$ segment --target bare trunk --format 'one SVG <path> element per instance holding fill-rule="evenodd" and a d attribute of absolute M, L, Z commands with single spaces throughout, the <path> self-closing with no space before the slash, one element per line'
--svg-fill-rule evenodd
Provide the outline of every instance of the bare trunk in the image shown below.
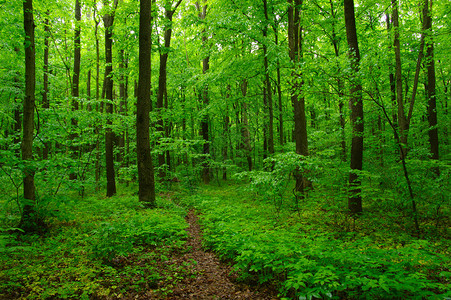
<path fill-rule="evenodd" d="M 114 167 L 114 157 L 113 153 L 114 149 L 114 134 L 111 127 L 112 123 L 113 105 L 113 91 L 112 68 L 112 48 L 113 44 L 112 35 L 112 28 L 114 21 L 114 15 L 106 14 L 103 18 L 105 30 L 105 85 L 106 110 L 107 117 L 105 133 L 105 151 L 106 165 L 107 187 L 107 197 L 110 197 L 116 194 L 115 172 Z M 117 0 L 115 0 L 115 8 L 117 4 Z"/>
<path fill-rule="evenodd" d="M 344 8 L 347 40 L 349 51 L 349 56 L 351 63 L 351 68 L 355 74 L 351 88 L 351 97 L 350 101 L 351 113 L 352 139 L 351 150 L 351 164 L 350 162 L 351 171 L 349 177 L 350 194 L 348 200 L 348 209 L 354 214 L 362 212 L 362 203 L 360 186 L 361 182 L 358 173 L 362 170 L 363 156 L 363 135 L 364 131 L 363 116 L 362 87 L 357 77 L 357 73 L 359 72 L 360 54 L 358 44 L 355 19 L 354 6 L 354 0 L 344 0 Z"/>
<path fill-rule="evenodd" d="M 44 69 L 43 86 L 44 92 L 43 90 L 42 109 L 49 109 L 49 101 L 48 97 L 49 91 L 49 82 L 48 78 L 49 72 L 49 37 L 50 33 L 49 20 L 49 11 L 47 10 L 45 14 L 46 17 L 44 23 Z M 50 150 L 50 146 L 48 141 L 44 142 L 43 156 L 43 160 L 47 160 L 49 155 Z"/>
<path fill-rule="evenodd" d="M 291 79 L 291 100 L 294 111 L 294 121 L 295 125 L 294 132 L 294 138 L 296 146 L 296 153 L 297 153 L 303 156 L 308 156 L 308 146 L 306 122 L 305 109 L 305 100 L 302 95 L 302 89 L 303 83 L 302 75 L 299 71 L 298 66 L 303 56 L 302 49 L 302 31 L 300 15 L 300 11 L 302 4 L 302 0 L 289 0 L 288 17 L 289 21 L 288 26 L 289 55 L 293 65 Z M 304 175 L 302 170 L 297 170 L 295 175 L 296 183 L 295 189 L 302 197 L 306 188 L 311 187 L 311 183 Z"/>
<path fill-rule="evenodd" d="M 73 112 L 79 110 L 79 84 L 80 72 L 81 58 L 80 31 L 81 11 L 80 2 L 79 0 L 75 0 L 75 20 L 74 43 L 74 62 L 71 93 L 72 99 L 71 104 L 71 108 Z M 74 160 L 78 161 L 80 148 L 75 144 L 74 140 L 76 140 L 78 136 L 77 131 L 78 122 L 76 118 L 72 116 L 71 120 L 72 132 L 69 137 L 72 143 L 70 148 L 72 152 L 71 155 Z M 73 172 L 69 174 L 69 180 L 77 180 L 77 172 Z"/>
<path fill-rule="evenodd" d="M 23 4 L 25 39 L 25 97 L 23 105 L 23 136 L 21 146 L 22 159 L 26 166 L 23 172 L 23 184 L 24 198 L 26 201 L 22 211 L 22 216 L 19 227 L 28 232 L 38 229 L 38 220 L 36 214 L 36 206 L 34 176 L 35 172 L 31 163 L 33 159 L 33 143 L 34 121 L 35 97 L 35 45 L 33 9 L 32 0 L 24 0 Z"/>
<path fill-rule="evenodd" d="M 431 159 L 435 160 L 439 160 L 439 146 L 437 122 L 437 116 L 436 95 L 435 91 L 436 87 L 435 64 L 434 57 L 434 44 L 431 36 L 427 40 L 426 62 L 427 70 L 427 89 L 426 93 L 428 101 L 427 112 L 429 127 L 428 135 L 430 147 Z M 430 33 L 432 26 L 432 0 L 430 0 L 430 5 L 428 0 L 424 0 L 423 17 L 424 27 L 424 34 Z M 436 176 L 440 176 L 440 171 L 438 167 L 433 167 L 432 170 Z"/>
<path fill-rule="evenodd" d="M 201 128 L 202 138 L 204 139 L 203 152 L 205 159 L 202 164 L 203 168 L 202 173 L 203 182 L 206 184 L 209 184 L 211 175 L 210 164 L 209 166 L 208 158 L 210 154 L 210 149 L 209 126 L 209 118 L 208 114 L 204 114 L 201 121 Z M 209 104 L 209 99 L 208 84 L 205 84 L 204 88 L 203 86 L 202 97 L 203 107 L 206 108 Z M 201 8 L 197 1 L 196 4 L 199 14 L 199 19 L 205 19 L 207 10 L 207 3 Z M 207 73 L 210 67 L 209 62 L 210 58 L 208 54 L 202 61 L 203 70 L 203 74 Z M 202 43 L 204 47 L 207 47 L 207 41 L 208 39 L 206 35 L 205 28 L 202 33 Z"/>
<path fill-rule="evenodd" d="M 138 176 L 139 188 L 139 201 L 150 207 L 155 207 L 156 203 L 155 186 L 153 164 L 150 149 L 149 127 L 150 123 L 149 114 L 150 110 L 151 72 L 151 47 L 152 43 L 151 39 L 152 31 L 152 0 L 140 0 L 140 19 L 139 26 L 140 30 L 139 43 L 139 75 L 137 101 L 136 130 L 137 138 L 137 144 L 136 148 L 137 154 Z"/>

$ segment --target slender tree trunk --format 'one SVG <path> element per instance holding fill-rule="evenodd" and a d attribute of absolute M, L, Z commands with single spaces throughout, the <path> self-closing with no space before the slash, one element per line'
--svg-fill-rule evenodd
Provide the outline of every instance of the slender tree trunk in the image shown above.
<path fill-rule="evenodd" d="M 14 121 L 13 130 L 14 140 L 13 138 L 14 145 L 18 145 L 21 141 L 22 125 L 22 120 L 21 116 L 23 107 L 23 104 L 20 98 L 20 92 L 21 88 L 20 83 L 20 73 L 18 72 L 17 71 L 14 77 L 14 86 L 16 90 L 14 97 L 14 112 L 13 110 L 14 117 Z M 20 155 L 21 149 L 16 147 L 15 151 L 18 157 Z M 17 46 L 15 49 L 16 55 L 20 55 L 20 50 Z"/>
<path fill-rule="evenodd" d="M 49 10 L 47 10 L 45 14 L 44 29 L 44 67 L 43 86 L 44 92 L 43 90 L 42 108 L 45 110 L 49 109 L 49 100 L 48 96 L 49 92 L 49 82 L 48 78 L 49 70 L 49 37 L 50 33 L 49 18 Z M 45 141 L 44 145 L 43 154 L 43 160 L 47 160 L 49 155 L 50 149 L 49 141 Z"/>
<path fill-rule="evenodd" d="M 281 81 L 281 72 L 280 61 L 278 58 L 277 63 L 277 86 L 278 104 L 279 126 L 278 131 L 279 129 L 279 141 L 280 145 L 285 145 L 283 114 L 282 92 Z M 279 41 L 278 26 L 274 24 L 273 29 L 275 37 L 275 44 L 277 48 L 279 45 Z"/>
<path fill-rule="evenodd" d="M 208 185 L 210 181 L 211 173 L 210 166 L 208 161 L 208 157 L 210 154 L 210 149 L 209 126 L 209 117 L 207 113 L 205 113 L 202 118 L 201 123 L 201 128 L 202 136 L 204 140 L 203 151 L 205 158 L 204 162 L 202 164 L 203 168 L 202 173 L 203 182 Z M 209 98 L 208 83 L 203 87 L 202 96 L 202 101 L 205 108 L 209 105 Z M 196 4 L 199 14 L 199 18 L 203 20 L 206 18 L 207 8 L 207 3 L 201 8 L 198 1 Z M 202 61 L 203 70 L 203 74 L 207 73 L 210 67 L 209 62 L 210 58 L 209 53 Z M 208 41 L 205 28 L 202 33 L 202 43 L 204 47 L 207 47 L 207 39 Z"/>
<path fill-rule="evenodd" d="M 347 158 L 346 147 L 345 121 L 344 106 L 343 97 L 344 99 L 344 89 L 343 82 L 340 77 L 337 80 L 337 86 L 339 101 L 339 122 L 341 130 L 341 157 L 342 161 L 346 162 Z M 333 0 L 329 0 L 331 10 L 332 22 L 332 30 L 331 41 L 334 48 L 334 52 L 337 59 L 340 55 L 340 47 L 339 40 L 337 37 L 336 31 L 337 13 L 334 8 Z M 337 64 L 338 70 L 341 67 Z"/>
<path fill-rule="evenodd" d="M 349 50 L 349 56 L 351 63 L 351 67 L 355 75 L 352 80 L 350 105 L 351 109 L 352 142 L 351 149 L 351 164 L 350 162 L 351 171 L 349 176 L 350 194 L 348 200 L 348 209 L 354 214 L 362 212 L 362 203 L 360 186 L 361 184 L 358 172 L 362 170 L 363 158 L 363 135 L 364 131 L 363 114 L 362 87 L 357 77 L 359 71 L 360 55 L 357 38 L 354 7 L 354 0 L 344 0 L 344 9 L 346 28 L 347 41 Z"/>
<path fill-rule="evenodd" d="M 157 97 L 157 110 L 159 114 L 157 122 L 157 126 L 156 130 L 160 133 L 159 134 L 160 139 L 168 130 L 166 129 L 168 125 L 164 122 L 163 116 L 164 98 L 167 97 L 167 65 L 172 33 L 172 19 L 175 12 L 179 5 L 181 4 L 182 0 L 179 0 L 173 9 L 172 4 L 172 0 L 166 2 L 165 7 L 165 16 L 169 24 L 164 27 L 164 48 L 160 54 L 159 84 L 158 92 Z M 158 155 L 159 167 L 159 177 L 161 181 L 166 177 L 166 173 L 163 165 L 167 165 L 164 152 L 160 152 Z M 167 151 L 166 157 L 170 159 L 169 156 L 169 151 Z"/>
<path fill-rule="evenodd" d="M 274 116 L 273 107 L 272 90 L 270 78 L 269 64 L 268 55 L 268 51 L 266 43 L 266 39 L 268 34 L 268 28 L 266 24 L 263 29 L 263 35 L 264 39 L 263 44 L 264 64 L 266 93 L 268 116 L 268 134 L 267 139 L 268 147 L 268 151 L 270 155 L 274 154 L 275 150 L 274 149 Z M 267 0 L 262 0 L 264 8 L 264 13 L 266 21 L 269 22 Z"/>
<path fill-rule="evenodd" d="M 149 115 L 150 111 L 151 71 L 151 50 L 152 42 L 151 38 L 152 32 L 152 0 L 140 0 L 140 17 L 139 26 L 140 30 L 139 41 L 139 75 L 137 101 L 136 128 L 137 140 L 136 150 L 137 152 L 138 177 L 139 187 L 139 201 L 150 207 L 155 207 L 156 203 L 155 186 L 153 164 L 150 149 L 150 143 L 149 132 L 150 122 Z"/>
<path fill-rule="evenodd" d="M 407 152 L 407 137 L 408 125 L 404 110 L 403 94 L 402 79 L 402 72 L 401 55 L 400 46 L 399 21 L 398 4 L 398 0 L 392 0 L 393 12 L 392 19 L 393 23 L 394 35 L 394 43 L 393 43 L 395 55 L 395 74 L 396 92 L 397 102 L 398 112 L 397 110 L 399 133 L 400 137 L 403 148 L 403 155 L 406 156 Z"/>
<path fill-rule="evenodd" d="M 35 40 L 34 29 L 35 25 L 33 15 L 33 5 L 32 0 L 24 0 L 23 5 L 25 40 L 25 97 L 23 105 L 23 136 L 21 146 L 22 159 L 25 163 L 25 167 L 23 173 L 23 184 L 24 198 L 26 201 L 22 211 L 22 217 L 19 226 L 27 232 L 36 230 L 39 224 L 37 224 L 36 207 L 34 177 L 35 171 L 32 165 L 33 155 L 34 109 L 35 111 Z"/>
<path fill-rule="evenodd" d="M 120 58 L 119 68 L 121 71 L 119 86 L 119 96 L 120 100 L 119 107 L 119 114 L 126 117 L 126 112 L 125 108 L 126 104 L 126 83 L 125 79 L 126 75 L 124 75 L 127 71 L 125 50 L 121 49 L 119 53 Z M 117 137 L 117 145 L 119 149 L 117 157 L 117 161 L 123 165 L 124 155 L 125 157 L 125 135 L 126 133 L 124 129 Z"/>
<path fill-rule="evenodd" d="M 437 116 L 436 95 L 435 91 L 436 87 L 435 64 L 434 55 L 434 44 L 431 36 L 432 20 L 432 4 L 433 0 L 424 0 L 423 17 L 424 27 L 424 34 L 429 36 L 427 39 L 426 47 L 427 49 L 425 58 L 427 70 L 427 89 L 426 93 L 428 101 L 427 106 L 427 112 L 429 127 L 428 133 L 429 139 L 431 157 L 434 161 L 439 159 L 439 144 L 437 124 Z M 436 176 L 440 176 L 440 171 L 438 167 L 434 167 L 432 170 Z"/>
<path fill-rule="evenodd" d="M 92 73 L 90 69 L 89 68 L 87 75 L 87 80 L 86 84 L 87 92 L 87 100 L 88 102 L 87 107 L 87 111 L 92 111 L 91 98 L 91 81 Z"/>
<path fill-rule="evenodd" d="M 291 99 L 294 111 L 294 121 L 295 125 L 294 132 L 294 137 L 296 145 L 296 153 L 297 153 L 303 156 L 308 156 L 308 146 L 305 109 L 305 101 L 304 97 L 299 95 L 302 91 L 303 82 L 302 75 L 299 73 L 298 66 L 303 56 L 302 51 L 302 30 L 300 16 L 300 11 L 302 4 L 302 0 L 292 0 L 288 0 L 289 5 L 288 12 L 288 29 L 289 51 L 289 55 L 293 65 L 291 79 Z M 306 179 L 301 170 L 297 170 L 295 175 L 296 183 L 295 189 L 302 196 L 306 188 L 311 186 L 311 182 Z"/>
<path fill-rule="evenodd" d="M 252 150 L 250 138 L 249 125 L 247 107 L 247 100 L 246 102 L 247 90 L 248 82 L 244 79 L 241 83 L 241 91 L 243 98 L 241 117 L 242 129 L 242 142 L 243 146 L 246 156 L 248 164 L 248 171 L 252 171 L 253 167 L 251 154 Z"/>
<path fill-rule="evenodd" d="M 113 42 L 112 37 L 112 28 L 114 21 L 114 14 L 106 14 L 103 18 L 105 30 L 105 92 L 106 106 L 107 120 L 105 132 L 105 152 L 106 164 L 107 186 L 107 197 L 110 197 L 116 194 L 116 189 L 113 151 L 114 145 L 114 134 L 111 127 L 112 123 L 113 105 L 113 91 L 112 68 L 112 46 Z M 117 0 L 115 0 L 114 9 L 117 7 Z"/>
<path fill-rule="evenodd" d="M 101 111 L 100 104 L 100 49 L 98 33 L 98 28 L 100 21 L 96 16 L 96 8 L 94 5 L 94 13 L 93 17 L 95 25 L 95 29 L 94 34 L 95 32 L 96 52 L 96 110 L 98 114 Z M 95 127 L 95 133 L 97 137 L 96 140 L 96 151 L 95 170 L 95 174 L 96 190 L 98 190 L 100 186 L 101 165 L 100 162 L 100 126 L 97 124 Z"/>
<path fill-rule="evenodd" d="M 74 44 L 74 64 L 72 81 L 71 96 L 72 96 L 71 105 L 72 112 L 78 111 L 79 107 L 79 79 L 80 75 L 81 55 L 80 23 L 81 19 L 81 8 L 79 0 L 75 0 L 75 21 Z M 70 135 L 70 140 L 72 141 L 71 150 L 72 151 L 71 155 L 74 160 L 78 162 L 80 147 L 73 144 L 76 144 L 75 140 L 77 139 L 78 135 L 76 132 L 77 131 L 78 121 L 74 116 L 71 118 L 72 132 Z M 77 180 L 77 172 L 73 172 L 69 174 L 69 180 Z"/>
<path fill-rule="evenodd" d="M 391 100 L 393 107 L 397 107 L 396 98 L 396 84 L 392 66 L 390 63 L 388 66 L 391 96 Z M 391 31 L 390 17 L 389 13 L 386 13 L 386 25 L 388 36 L 389 39 L 390 37 L 390 29 Z M 393 124 L 398 124 L 398 117 L 397 110 L 393 108 L 392 113 L 392 120 Z M 391 51 L 391 44 L 389 44 L 389 51 Z"/>

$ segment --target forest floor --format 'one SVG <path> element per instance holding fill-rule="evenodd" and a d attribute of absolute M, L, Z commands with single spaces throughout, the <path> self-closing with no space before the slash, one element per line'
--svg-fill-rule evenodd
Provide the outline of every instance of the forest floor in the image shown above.
<path fill-rule="evenodd" d="M 243 284 L 237 283 L 237 275 L 231 266 L 221 262 L 216 254 L 202 250 L 202 232 L 196 215 L 194 210 L 190 210 L 187 215 L 186 219 L 189 224 L 188 233 L 190 234 L 186 245 L 192 249 L 181 257 L 175 258 L 173 262 L 178 265 L 182 265 L 191 262 L 196 262 L 193 266 L 193 272 L 197 276 L 188 276 L 183 279 L 176 285 L 168 299 L 269 299 L 278 299 L 276 291 L 268 288 L 258 288 Z"/>
<path fill-rule="evenodd" d="M 171 251 L 167 258 L 158 262 L 160 268 L 166 270 L 163 272 L 168 274 L 165 280 L 160 280 L 157 284 L 146 291 L 136 292 L 130 292 L 124 295 L 120 295 L 120 299 L 225 299 L 256 299 L 267 300 L 280 299 L 277 295 L 277 291 L 274 287 L 251 285 L 238 282 L 238 275 L 231 265 L 221 261 L 215 253 L 204 250 L 202 246 L 202 232 L 195 209 L 189 210 L 185 219 L 189 225 L 187 229 L 188 235 L 186 246 L 184 251 L 178 252 Z M 116 267 L 119 268 L 134 264 L 141 264 L 145 265 L 144 261 L 139 259 L 136 260 L 132 255 L 127 258 L 123 257 L 115 260 Z M 116 298 L 105 297 L 108 299 L 114 299 Z"/>
<path fill-rule="evenodd" d="M 335 198 L 311 195 L 311 200 L 295 211 L 289 197 L 280 203 L 263 198 L 248 190 L 246 185 L 231 184 L 223 187 L 203 187 L 187 192 L 175 191 L 160 193 L 156 209 L 145 209 L 138 200 L 133 186 L 116 197 L 107 198 L 95 193 L 83 199 L 79 199 L 72 195 L 54 199 L 56 216 L 49 217 L 49 231 L 42 235 L 11 234 L 0 229 L 0 299 L 58 299 L 123 300 L 212 299 L 296 299 L 309 297 L 343 299 L 399 299 L 422 298 L 435 299 L 451 297 L 449 286 L 450 244 L 447 226 L 426 227 L 425 222 L 421 224 L 429 239 L 418 240 L 405 230 L 396 227 L 399 214 L 383 214 L 368 205 L 366 214 L 355 220 L 333 208 Z M 0 223 L 12 224 L 11 220 L 3 218 Z M 400 224 L 409 223 L 406 216 Z"/>

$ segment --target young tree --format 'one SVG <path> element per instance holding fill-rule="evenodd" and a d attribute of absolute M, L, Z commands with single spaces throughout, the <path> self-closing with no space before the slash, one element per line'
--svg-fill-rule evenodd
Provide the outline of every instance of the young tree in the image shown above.
<path fill-rule="evenodd" d="M 159 118 L 157 122 L 157 129 L 160 133 L 160 137 L 162 137 L 165 130 L 165 126 L 162 114 L 162 110 L 164 105 L 164 96 L 167 95 L 167 65 L 172 33 L 172 22 L 173 16 L 177 8 L 181 4 L 182 0 L 179 0 L 173 8 L 172 0 L 165 2 L 165 16 L 168 23 L 164 27 L 164 46 L 160 53 L 159 85 L 157 97 L 157 109 L 160 114 Z M 163 170 L 163 166 L 166 162 L 165 160 L 164 153 L 159 153 L 158 158 L 160 169 L 160 177 L 163 178 L 165 177 L 165 173 Z M 168 154 L 167 156 L 168 160 L 169 158 Z"/>
<path fill-rule="evenodd" d="M 80 76 L 81 56 L 81 40 L 80 36 L 81 9 L 80 2 L 79 0 L 75 0 L 75 20 L 74 43 L 74 63 L 71 94 L 72 98 L 71 107 L 72 105 L 72 111 L 77 111 L 79 108 L 79 80 Z M 71 149 L 73 151 L 72 155 L 74 159 L 78 159 L 79 146 L 72 146 Z M 76 118 L 72 116 L 71 123 L 73 127 L 72 130 L 76 131 L 78 123 Z M 77 179 L 77 172 L 73 172 L 69 174 L 70 179 L 73 180 Z M 69 138 L 74 142 L 78 135 L 77 133 L 72 133 Z"/>
<path fill-rule="evenodd" d="M 210 155 L 210 149 L 209 126 L 209 117 L 207 113 L 205 113 L 201 121 L 201 128 L 202 136 L 204 140 L 203 153 L 205 155 L 205 159 L 202 165 L 203 165 L 202 177 L 205 184 L 208 184 L 210 181 L 210 167 L 206 157 Z M 200 93 L 203 104 L 206 109 L 210 101 L 209 96 L 208 84 L 205 84 L 202 91 Z M 207 5 L 206 2 L 202 8 L 199 3 L 200 2 L 196 2 L 196 6 L 200 19 L 205 20 L 207 13 Z M 210 55 L 208 54 L 202 59 L 202 70 L 203 74 L 206 74 L 210 68 Z M 204 47 L 207 47 L 207 42 L 208 38 L 205 29 L 203 29 L 202 34 L 202 43 Z"/>
<path fill-rule="evenodd" d="M 151 75 L 151 50 L 152 42 L 151 38 L 152 32 L 152 0 L 140 0 L 139 43 L 139 79 L 138 84 L 137 107 L 136 121 L 137 143 L 136 149 L 137 153 L 138 176 L 139 186 L 139 201 L 150 207 L 155 207 L 155 188 L 154 173 L 152 159 L 150 152 L 150 144 L 149 131 L 150 121 L 149 117 L 150 107 Z"/>
<path fill-rule="evenodd" d="M 351 171 L 349 175 L 350 195 L 348 199 L 348 209 L 354 214 L 362 212 L 362 203 L 360 186 L 361 184 L 359 177 L 358 172 L 362 170 L 363 158 L 363 133 L 364 129 L 363 118 L 363 114 L 362 87 L 358 78 L 357 77 L 357 73 L 359 72 L 360 54 L 358 44 L 355 17 L 354 0 L 344 0 L 344 8 L 346 31 L 347 40 L 349 51 L 349 56 L 351 63 L 351 67 L 354 73 L 351 84 L 351 97 L 350 101 L 351 113 L 352 139 L 351 150 Z"/>
<path fill-rule="evenodd" d="M 426 46 L 426 54 L 425 58 L 427 69 L 427 87 L 426 91 L 427 101 L 427 112 L 429 127 L 428 133 L 431 157 L 434 161 L 439 159 L 439 144 L 437 124 L 437 116 L 436 93 L 435 89 L 436 87 L 435 64 L 434 57 L 434 44 L 432 40 L 432 35 L 431 31 L 432 25 L 432 4 L 433 0 L 424 0 L 423 15 L 423 34 L 428 36 Z M 436 176 L 440 176 L 440 171 L 438 167 L 432 168 Z"/>
<path fill-rule="evenodd" d="M 44 63 L 43 91 L 42 106 L 43 109 L 49 109 L 50 106 L 48 97 L 49 93 L 49 79 L 48 81 L 49 75 L 49 37 L 50 33 L 49 18 L 49 10 L 45 11 L 44 32 Z M 47 161 L 50 149 L 49 142 L 45 142 L 43 152 L 42 158 Z"/>

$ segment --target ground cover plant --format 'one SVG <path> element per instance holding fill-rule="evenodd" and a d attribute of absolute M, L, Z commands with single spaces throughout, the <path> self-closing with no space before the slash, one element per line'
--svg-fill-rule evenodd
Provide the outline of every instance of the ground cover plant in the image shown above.
<path fill-rule="evenodd" d="M 210 188 L 200 194 L 179 200 L 193 206 L 201 212 L 201 223 L 204 229 L 205 246 L 215 251 L 224 259 L 232 262 L 241 273 L 242 279 L 261 284 L 272 283 L 277 285 L 281 296 L 291 299 L 406 299 L 443 299 L 450 296 L 449 283 L 450 271 L 449 240 L 441 238 L 429 240 L 413 238 L 395 229 L 390 231 L 370 229 L 374 224 L 365 219 L 354 220 L 350 218 L 349 223 L 357 222 L 361 232 L 350 230 L 337 230 L 338 226 L 331 223 L 331 216 L 316 207 L 325 204 L 325 199 L 316 198 L 317 206 L 309 204 L 300 205 L 299 211 L 292 211 L 287 204 L 281 208 L 249 191 L 248 187 L 242 185 L 220 189 Z"/>
<path fill-rule="evenodd" d="M 172 204 L 163 197 L 158 202 L 159 209 L 146 210 L 139 203 L 137 197 L 130 194 L 124 194 L 108 199 L 95 194 L 80 201 L 71 201 L 60 205 L 59 209 L 65 211 L 62 215 L 50 218 L 48 231 L 42 235 L 24 235 L 19 232 L 13 234 L 6 232 L 1 232 L 0 257 L 0 298 L 11 299 L 17 298 L 26 299 L 62 299 L 66 298 L 89 299 L 118 298 L 135 294 L 142 294 L 153 289 L 156 295 L 166 295 L 168 291 L 181 277 L 190 276 L 187 266 L 175 266 L 167 263 L 172 252 L 182 252 L 187 236 L 186 230 L 187 225 L 184 219 L 185 210 Z"/>

